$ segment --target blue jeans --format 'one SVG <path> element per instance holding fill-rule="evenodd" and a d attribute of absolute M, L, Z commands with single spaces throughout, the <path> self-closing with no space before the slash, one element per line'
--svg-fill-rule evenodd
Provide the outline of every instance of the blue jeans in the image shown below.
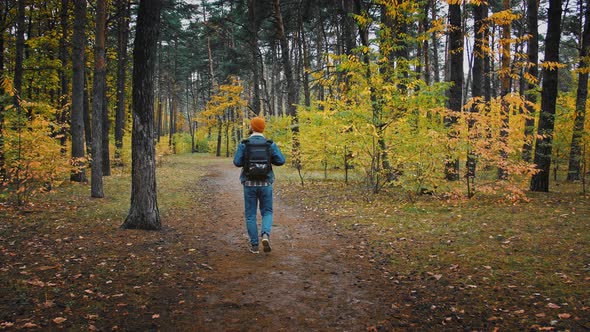
<path fill-rule="evenodd" d="M 273 219 L 273 208 L 272 185 L 264 186 L 259 187 L 253 186 L 244 186 L 244 200 L 246 225 L 251 244 L 256 246 L 259 242 L 257 223 L 257 207 L 259 206 L 262 217 L 262 225 L 261 234 L 265 234 L 270 235 Z"/>

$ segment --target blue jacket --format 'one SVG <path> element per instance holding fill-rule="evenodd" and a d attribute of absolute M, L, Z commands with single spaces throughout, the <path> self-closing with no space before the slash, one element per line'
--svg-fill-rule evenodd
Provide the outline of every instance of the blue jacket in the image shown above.
<path fill-rule="evenodd" d="M 282 166 L 286 161 L 284 156 L 274 141 L 271 146 L 271 164 L 278 166 Z M 245 144 L 241 142 L 238 146 L 236 153 L 234 157 L 233 162 L 236 167 L 243 167 L 245 163 Z M 259 141 L 266 141 L 266 137 L 259 135 L 253 135 L 248 138 L 252 142 Z M 267 181 L 271 184 L 274 182 L 274 173 L 271 168 Z M 240 182 L 243 184 L 247 180 L 245 174 L 243 168 L 240 175 Z"/>

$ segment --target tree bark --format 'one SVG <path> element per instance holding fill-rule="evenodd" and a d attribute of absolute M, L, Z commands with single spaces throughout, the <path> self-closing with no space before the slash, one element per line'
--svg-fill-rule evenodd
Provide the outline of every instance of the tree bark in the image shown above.
<path fill-rule="evenodd" d="M 538 127 L 535 148 L 534 162 L 537 166 L 538 173 L 532 176 L 530 188 L 533 191 L 549 192 L 549 186 L 550 170 L 552 154 L 552 145 L 557 96 L 558 92 L 558 69 L 543 68 L 543 82 L 541 106 L 541 110 Z M 549 0 L 548 21 L 548 25 L 545 46 L 545 62 L 559 62 L 559 51 L 561 27 L 561 0 Z"/>
<path fill-rule="evenodd" d="M 509 105 L 505 98 L 511 93 L 510 70 L 510 55 L 511 57 L 510 44 L 511 25 L 510 23 L 503 26 L 502 33 L 502 39 L 500 43 L 501 49 L 501 75 L 499 75 L 501 80 L 501 96 L 502 100 L 501 105 L 501 118 L 502 122 L 500 132 L 500 139 L 501 145 L 500 149 L 501 165 L 498 167 L 497 174 L 498 179 L 503 180 L 508 178 L 508 172 L 505 166 L 508 159 L 508 152 L 509 118 L 510 114 L 509 109 Z M 503 9 L 507 11 L 510 9 L 510 0 L 503 0 Z"/>
<path fill-rule="evenodd" d="M 87 154 L 91 156 L 92 152 L 92 128 L 90 112 L 90 100 L 88 82 L 88 77 L 85 67 L 84 69 L 84 80 L 83 103 L 83 112 L 84 132 Z"/>
<path fill-rule="evenodd" d="M 449 33 L 450 80 L 452 84 L 449 91 L 449 107 L 451 114 L 445 118 L 445 127 L 450 128 L 457 123 L 458 117 L 456 114 L 460 113 L 462 108 L 463 70 L 463 53 L 464 55 L 463 42 L 461 8 L 459 4 L 449 4 L 449 19 L 451 31 Z M 446 178 L 453 181 L 459 179 L 459 163 L 457 159 L 450 158 L 446 165 Z M 451 128 L 449 139 L 454 139 L 456 135 Z"/>
<path fill-rule="evenodd" d="M 281 48 L 281 56 L 283 65 L 285 72 L 285 77 L 287 84 L 287 115 L 292 117 L 292 121 L 293 143 L 292 147 L 294 168 L 301 169 L 301 162 L 299 153 L 299 128 L 297 111 L 298 95 L 297 87 L 294 79 L 288 44 L 285 33 L 283 20 L 280 5 L 280 0 L 274 0 L 274 11 L 276 34 L 278 40 Z"/>
<path fill-rule="evenodd" d="M 62 35 L 59 44 L 59 57 L 61 62 L 60 77 L 60 84 L 59 103 L 60 107 L 57 119 L 57 122 L 59 126 L 60 142 L 62 147 L 61 151 L 64 155 L 66 154 L 68 113 L 67 102 L 69 98 L 68 93 L 68 75 L 66 71 L 68 59 L 67 39 L 68 29 L 68 14 L 69 0 L 62 0 L 61 3 L 60 24 Z"/>
<path fill-rule="evenodd" d="M 487 16 L 487 5 L 482 3 L 473 7 L 474 27 L 474 41 L 473 56 L 472 79 L 472 97 L 476 100 L 469 111 L 473 114 L 478 112 L 477 106 L 481 103 L 486 102 L 483 100 L 484 88 L 484 70 L 485 34 L 483 30 L 484 21 Z M 476 159 L 477 157 L 470 148 L 467 158 L 467 176 L 468 180 L 475 177 Z M 473 117 L 470 117 L 468 123 L 469 138 L 471 142 L 477 138 L 473 132 L 476 122 Z M 468 196 L 472 196 L 471 192 Z"/>
<path fill-rule="evenodd" d="M 527 21 L 528 33 L 530 36 L 527 47 L 527 53 L 529 65 L 527 71 L 527 72 L 530 77 L 527 86 L 527 91 L 525 95 L 528 104 L 526 108 L 528 112 L 524 127 L 525 142 L 523 146 L 522 156 L 523 160 L 530 162 L 532 159 L 532 149 L 534 140 L 533 136 L 535 123 L 535 111 L 534 106 L 537 101 L 537 93 L 538 83 L 535 81 L 538 77 L 538 50 L 539 46 L 538 19 L 538 0 L 527 0 Z"/>
<path fill-rule="evenodd" d="M 116 86 L 117 102 L 115 124 L 115 151 L 114 158 L 120 162 L 123 145 L 123 140 L 126 118 L 126 90 L 127 48 L 129 32 L 129 0 L 118 0 L 117 4 L 119 15 L 117 25 L 118 29 L 117 48 L 117 57 L 118 61 L 117 66 L 117 79 Z"/>
<path fill-rule="evenodd" d="M 86 175 L 84 157 L 85 157 L 84 140 L 84 120 L 83 116 L 84 110 L 84 97 L 85 43 L 85 30 L 87 5 L 86 0 L 74 0 L 74 28 L 72 40 L 72 94 L 71 117 L 71 135 L 72 143 L 71 155 L 76 169 L 72 170 L 71 181 L 80 182 L 86 182 Z"/>
<path fill-rule="evenodd" d="M 583 27 L 582 45 L 580 51 L 580 57 L 579 68 L 585 68 L 586 70 L 580 71 L 578 81 L 576 103 L 576 114 L 574 122 L 569 159 L 567 180 L 572 181 L 579 180 L 580 178 L 582 153 L 581 142 L 584 130 L 586 107 L 586 102 L 588 94 L 588 72 L 587 70 L 590 65 L 587 58 L 590 54 L 590 5 L 586 4 L 584 28 Z"/>
<path fill-rule="evenodd" d="M 260 74 L 258 56 L 258 32 L 259 26 L 256 14 L 256 0 L 248 0 L 248 20 L 249 42 L 251 50 L 251 62 L 253 77 L 253 93 L 251 110 L 257 115 L 259 115 L 261 111 L 261 106 L 260 99 L 261 101 L 260 82 Z"/>
<path fill-rule="evenodd" d="M 133 79 L 132 102 L 133 119 L 132 136 L 132 186 L 130 211 L 122 227 L 129 229 L 161 230 L 161 225 L 157 200 L 154 124 L 154 77 L 162 0 L 141 0 L 139 6 L 133 56 Z"/>
<path fill-rule="evenodd" d="M 106 0 L 97 0 L 96 7 L 96 24 L 94 54 L 95 68 L 94 67 L 93 89 L 92 112 L 92 126 L 94 135 L 92 141 L 92 161 L 91 184 L 91 197 L 98 198 L 104 197 L 102 175 L 103 177 L 103 139 L 102 135 L 103 131 L 103 109 L 106 75 L 105 34 L 106 22 Z"/>
<path fill-rule="evenodd" d="M 8 27 L 7 18 L 10 11 L 9 1 L 5 1 L 0 4 L 1 13 L 0 30 L 0 77 L 4 77 L 4 53 L 5 49 L 4 30 Z M 4 105 L 0 105 L 0 185 L 2 185 L 6 174 L 5 163 L 5 156 L 4 133 Z M 0 85 L 0 95 L 4 95 L 6 90 Z"/>
<path fill-rule="evenodd" d="M 24 55 L 25 41 L 24 37 L 25 33 L 25 1 L 17 1 L 18 5 L 17 4 L 16 37 L 16 48 L 15 57 L 14 78 L 13 85 L 14 93 L 13 104 L 16 109 L 20 112 L 20 99 L 22 91 L 23 69 Z"/>

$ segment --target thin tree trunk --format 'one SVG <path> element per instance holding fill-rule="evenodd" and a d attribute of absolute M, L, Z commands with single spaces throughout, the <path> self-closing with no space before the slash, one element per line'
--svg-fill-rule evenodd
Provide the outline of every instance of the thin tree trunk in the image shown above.
<path fill-rule="evenodd" d="M 500 43 L 501 51 L 501 74 L 499 78 L 501 79 L 501 96 L 502 100 L 501 107 L 501 117 L 502 123 L 500 131 L 500 139 L 501 145 L 500 150 L 501 164 L 498 168 L 497 173 L 498 179 L 505 180 L 508 176 L 508 172 L 506 166 L 508 158 L 508 151 L 509 120 L 510 114 L 509 105 L 506 99 L 511 92 L 510 72 L 510 55 L 511 57 L 510 44 L 511 25 L 510 23 L 503 26 L 502 33 L 502 39 Z M 503 10 L 510 10 L 510 0 L 503 0 Z"/>
<path fill-rule="evenodd" d="M 432 47 L 433 55 L 432 64 L 434 75 L 434 82 L 437 83 L 441 81 L 440 76 L 439 58 L 438 53 L 438 39 L 435 32 L 434 31 L 431 35 L 432 43 Z M 437 12 L 436 8 L 436 4 L 437 2 L 433 0 L 432 3 L 432 13 L 431 11 L 432 18 L 432 22 L 435 22 L 437 18 L 436 13 Z"/>
<path fill-rule="evenodd" d="M 253 85 L 252 110 L 256 115 L 259 115 L 261 111 L 261 106 L 260 99 L 261 101 L 260 82 L 260 74 L 258 56 L 258 31 L 259 27 L 257 23 L 256 10 L 256 0 L 248 0 L 248 20 L 249 40 L 251 51 L 251 62 L 253 77 Z"/>
<path fill-rule="evenodd" d="M 157 200 L 154 124 L 154 79 L 160 16 L 162 5 L 162 0 L 141 0 L 139 6 L 133 56 L 133 83 L 132 102 L 133 106 L 132 149 L 132 180 L 131 205 L 129 213 L 122 227 L 150 230 L 161 230 L 161 225 Z"/>
<path fill-rule="evenodd" d="M 111 124 L 109 118 L 108 106 L 107 91 L 106 68 L 103 80 L 104 78 L 103 101 L 102 108 L 103 106 L 102 117 L 102 123 L 103 121 L 102 130 L 103 130 L 102 135 L 102 151 L 103 159 L 102 157 L 103 172 L 103 176 L 111 176 L 110 161 L 110 146 L 109 137 Z M 106 55 L 106 49 L 105 52 Z"/>
<path fill-rule="evenodd" d="M 549 186 L 550 170 L 552 154 L 552 146 L 557 95 L 558 77 L 558 70 L 546 68 L 543 71 L 543 82 L 541 106 L 541 110 L 537 132 L 538 139 L 536 140 L 535 149 L 534 162 L 537 166 L 538 173 L 532 176 L 530 189 L 534 191 L 549 192 Z M 548 21 L 548 25 L 545 46 L 545 62 L 559 62 L 559 55 L 561 15 L 561 0 L 549 0 Z"/>
<path fill-rule="evenodd" d="M 286 38 L 280 5 L 280 0 L 274 0 L 274 9 L 275 25 L 277 32 L 277 37 L 279 41 L 281 49 L 281 56 L 283 65 L 285 72 L 285 77 L 287 84 L 287 115 L 292 117 L 292 121 L 293 143 L 292 147 L 294 167 L 299 170 L 301 168 L 299 134 L 299 128 L 297 111 L 298 95 L 297 88 L 295 84 L 287 39 Z"/>
<path fill-rule="evenodd" d="M 61 2 L 60 25 L 62 33 L 59 44 L 59 57 L 61 62 L 60 77 L 60 91 L 59 95 L 60 103 L 59 101 L 60 108 L 57 120 L 60 129 L 59 129 L 61 149 L 62 154 L 66 155 L 68 113 L 67 106 L 67 102 L 69 98 L 68 93 L 68 76 L 66 72 L 68 57 L 67 41 L 68 27 L 68 12 L 69 0 L 62 0 Z"/>
<path fill-rule="evenodd" d="M 86 147 L 86 152 L 90 157 L 92 153 L 92 128 L 90 110 L 90 101 L 88 81 L 88 76 L 85 68 L 84 71 L 84 80 L 83 103 L 83 112 L 84 132 Z"/>
<path fill-rule="evenodd" d="M 568 168 L 568 173 L 567 180 L 572 181 L 579 180 L 581 170 L 582 150 L 581 143 L 584 130 L 586 107 L 586 102 L 588 94 L 588 70 L 589 65 L 586 58 L 590 55 L 590 5 L 586 4 L 584 28 L 583 29 L 582 43 L 580 51 L 580 56 L 579 69 L 583 68 L 587 69 L 579 72 L 579 77 L 577 89 L 576 106 L 576 114 L 574 122 Z"/>
<path fill-rule="evenodd" d="M 93 83 L 92 118 L 93 137 L 92 142 L 92 161 L 91 184 L 91 197 L 98 198 L 104 197 L 103 186 L 103 139 L 102 135 L 103 131 L 104 91 L 105 91 L 106 73 L 105 39 L 106 17 L 106 0 L 97 0 L 96 7 L 96 24 L 94 54 L 95 65 Z"/>
<path fill-rule="evenodd" d="M 72 146 L 71 153 L 75 168 L 72 172 L 71 177 L 71 181 L 80 182 L 87 182 L 86 178 L 85 163 L 84 159 L 85 155 L 84 140 L 84 95 L 85 45 L 85 36 L 86 10 L 87 4 L 86 0 L 74 0 L 74 30 L 72 40 L 72 64 L 73 68 L 72 75 L 72 95 L 71 118 L 71 128 Z"/>
<path fill-rule="evenodd" d="M 24 52 L 25 46 L 25 1 L 17 1 L 18 5 L 17 4 L 16 37 L 16 45 L 14 75 L 13 87 L 14 91 L 13 104 L 20 114 L 20 99 L 22 91 L 23 73 Z"/>
<path fill-rule="evenodd" d="M 117 48 L 117 78 L 116 87 L 117 101 L 115 125 L 115 150 L 114 159 L 121 163 L 121 156 L 123 145 L 123 140 L 126 118 L 126 85 L 127 49 L 129 30 L 129 9 L 130 5 L 129 0 L 118 0 L 117 4 L 118 8 L 119 16 L 117 25 L 118 29 Z"/>
<path fill-rule="evenodd" d="M 538 50 L 539 46 L 538 19 L 538 0 L 527 0 L 527 23 L 528 33 L 530 36 L 527 47 L 528 63 L 527 73 L 530 78 L 527 83 L 527 91 L 525 95 L 527 104 L 525 106 L 528 112 L 525 122 L 524 128 L 525 142 L 523 146 L 522 155 L 523 160 L 530 162 L 532 159 L 532 150 L 534 141 L 535 111 L 534 105 L 537 103 L 537 92 L 538 84 L 536 80 L 538 79 Z"/>
<path fill-rule="evenodd" d="M 0 22 L 0 77 L 4 77 L 4 54 L 5 48 L 4 31 L 6 27 L 6 21 L 9 10 L 8 2 L 5 1 L 0 4 L 0 8 L 2 11 L 1 15 L 2 19 Z M 0 186 L 4 183 L 6 172 L 5 166 L 6 166 L 5 154 L 4 135 L 4 105 L 0 105 Z M 0 95 L 4 95 L 5 91 L 1 84 L 0 87 Z"/>

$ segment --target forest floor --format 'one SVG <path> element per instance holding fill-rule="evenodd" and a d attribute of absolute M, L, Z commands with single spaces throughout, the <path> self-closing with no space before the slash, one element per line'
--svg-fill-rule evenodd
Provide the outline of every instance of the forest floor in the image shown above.
<path fill-rule="evenodd" d="M 428 196 L 411 203 L 391 193 L 372 195 L 337 181 L 311 181 L 303 188 L 296 184 L 290 170 L 278 170 L 271 253 L 250 254 L 243 219 L 243 192 L 238 180 L 239 170 L 227 159 L 216 159 L 202 155 L 169 156 L 158 168 L 159 205 L 164 229 L 156 232 L 120 229 L 129 205 L 129 175 L 116 174 L 105 178 L 105 199 L 89 199 L 89 185 L 71 185 L 37 197 L 22 210 L 0 205 L 0 329 L 167 331 L 248 331 L 254 329 L 269 331 L 512 330 L 561 330 L 584 331 L 590 329 L 590 198 L 574 192 L 533 195 L 530 202 L 514 205 L 483 197 L 477 200 L 446 200 Z"/>

